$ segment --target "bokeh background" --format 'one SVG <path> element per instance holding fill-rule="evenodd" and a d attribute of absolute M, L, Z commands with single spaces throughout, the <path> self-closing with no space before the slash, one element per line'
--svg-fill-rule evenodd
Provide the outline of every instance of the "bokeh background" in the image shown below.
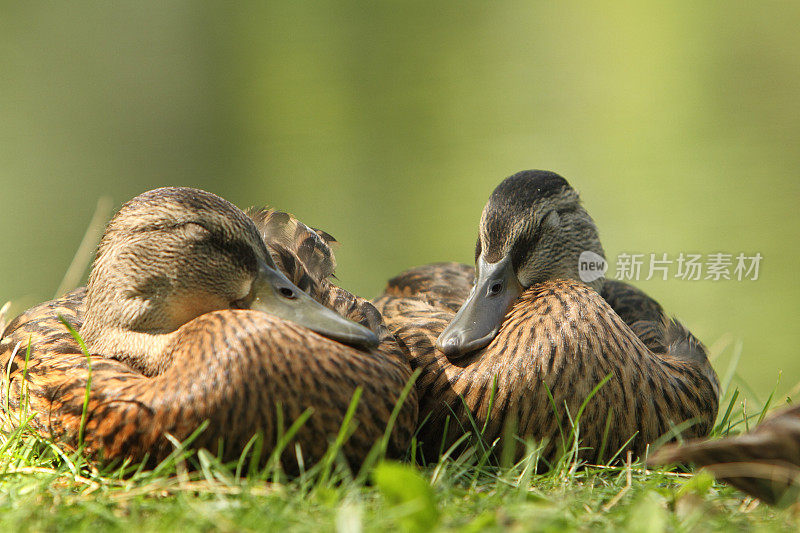
<path fill-rule="evenodd" d="M 800 307 L 798 235 L 800 228 L 800 3 L 681 2 L 656 5 L 645 2 L 398 2 L 346 1 L 219 3 L 140 0 L 136 2 L 0 2 L 0 300 L 12 300 L 15 312 L 53 296 L 83 236 L 99 197 L 110 194 L 116 206 L 142 191 L 163 185 L 187 185 L 211 190 L 242 206 L 269 203 L 331 233 L 341 241 L 338 276 L 343 286 L 367 297 L 377 295 L 386 280 L 406 267 L 444 259 L 471 262 L 479 212 L 494 186 L 505 176 L 525 168 L 553 169 L 571 180 L 600 227 L 609 260 L 621 252 L 763 254 L 758 281 L 642 281 L 638 283 L 712 347 L 721 378 L 740 354 L 735 383 L 763 402 L 783 371 L 779 391 L 788 392 L 800 379 Z"/>

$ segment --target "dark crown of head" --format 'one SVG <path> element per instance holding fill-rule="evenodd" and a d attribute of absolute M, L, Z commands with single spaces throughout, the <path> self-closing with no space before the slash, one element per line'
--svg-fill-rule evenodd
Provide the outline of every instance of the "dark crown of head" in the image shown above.
<path fill-rule="evenodd" d="M 499 184 L 492 194 L 490 202 L 516 205 L 530 206 L 540 200 L 560 193 L 566 189 L 571 189 L 569 183 L 562 177 L 554 172 L 538 170 L 525 170 L 517 173 L 507 178 Z"/>

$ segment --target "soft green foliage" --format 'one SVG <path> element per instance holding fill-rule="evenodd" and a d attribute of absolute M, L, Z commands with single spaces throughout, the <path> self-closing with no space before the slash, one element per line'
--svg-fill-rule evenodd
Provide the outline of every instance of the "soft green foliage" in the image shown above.
<path fill-rule="evenodd" d="M 476 531 L 509 529 L 523 531 L 613 530 L 650 532 L 669 531 L 723 531 L 741 527 L 793 532 L 800 525 L 794 509 L 780 510 L 769 508 L 711 480 L 710 476 L 643 470 L 641 465 L 576 468 L 569 464 L 545 474 L 531 474 L 529 458 L 508 468 L 478 467 L 473 459 L 453 458 L 427 468 L 389 462 L 379 463 L 372 471 L 373 484 L 355 481 L 344 466 L 338 464 L 326 483 L 318 472 L 279 482 L 272 481 L 275 471 L 259 471 L 250 476 L 236 476 L 234 467 L 221 464 L 205 452 L 177 454 L 156 471 L 100 470 L 25 432 L 5 437 L 10 445 L 0 460 L 0 530 L 31 531 L 56 530 L 155 531 L 180 529 L 185 531 L 296 530 L 383 531 L 401 529 L 408 531 Z"/>
<path fill-rule="evenodd" d="M 373 473 L 374 483 L 382 496 L 389 512 L 398 516 L 398 520 L 406 531 L 430 531 L 436 524 L 439 517 L 434 490 L 423 476 L 411 466 L 388 462 L 384 462 L 376 467 Z"/>

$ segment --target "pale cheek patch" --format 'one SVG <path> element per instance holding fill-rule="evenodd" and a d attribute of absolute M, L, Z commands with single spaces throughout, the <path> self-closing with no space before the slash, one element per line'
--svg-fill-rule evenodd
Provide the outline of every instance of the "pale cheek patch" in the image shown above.
<path fill-rule="evenodd" d="M 167 318 L 166 322 L 169 323 L 169 329 L 174 330 L 187 323 L 197 317 L 209 312 L 229 308 L 231 303 L 217 295 L 196 293 L 190 295 L 174 296 L 169 299 L 165 307 Z"/>
<path fill-rule="evenodd" d="M 253 280 L 251 279 L 247 279 L 242 282 L 240 289 L 233 300 L 242 300 L 246 298 L 250 294 L 252 290 Z"/>

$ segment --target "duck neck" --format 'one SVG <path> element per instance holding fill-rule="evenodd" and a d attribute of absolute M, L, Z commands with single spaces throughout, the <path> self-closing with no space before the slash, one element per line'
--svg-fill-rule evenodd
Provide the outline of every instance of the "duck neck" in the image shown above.
<path fill-rule="evenodd" d="M 173 342 L 177 332 L 155 334 L 138 332 L 117 328 L 109 328 L 93 333 L 91 329 L 84 333 L 87 324 L 91 326 L 88 321 L 80 331 L 90 353 L 118 360 L 126 364 L 148 376 L 153 376 L 163 373 L 170 365 L 172 361 L 172 354 L 168 347 Z"/>
<path fill-rule="evenodd" d="M 585 210 L 580 210 L 575 219 L 570 221 L 570 227 L 566 230 L 574 236 L 571 245 L 565 246 L 565 249 L 569 250 L 571 273 L 569 277 L 590 287 L 600 294 L 605 280 L 604 274 L 608 267 L 605 257 L 605 253 L 599 238 L 599 233 L 594 222 Z"/>
<path fill-rule="evenodd" d="M 150 327 L 148 319 L 158 305 L 151 301 L 143 301 L 137 298 L 124 298 L 122 291 L 94 291 L 90 282 L 86 300 L 85 320 L 80 329 L 80 334 L 90 353 L 122 361 L 137 370 L 149 376 L 157 375 L 164 371 L 171 362 L 171 356 L 166 353 L 167 344 L 173 339 L 175 331 L 165 331 Z M 164 314 L 156 311 L 156 315 Z"/>
<path fill-rule="evenodd" d="M 607 267 L 604 251 L 599 241 L 595 240 L 594 242 L 567 243 L 557 245 L 552 252 L 548 252 L 547 257 L 556 255 L 561 258 L 553 264 L 547 267 L 548 275 L 542 280 L 568 279 L 588 286 L 597 292 L 601 293 L 605 280 L 603 269 Z"/>
<path fill-rule="evenodd" d="M 87 288 L 85 320 L 79 332 L 90 353 L 118 360 L 149 376 L 158 375 L 171 364 L 171 357 L 165 349 L 179 326 L 196 315 L 175 318 L 175 307 L 170 305 L 168 280 L 157 280 L 161 285 L 151 281 L 147 291 L 133 290 L 118 268 L 113 269 L 107 254 L 100 254 L 94 265 Z M 124 272 L 131 271 L 127 266 Z"/>

